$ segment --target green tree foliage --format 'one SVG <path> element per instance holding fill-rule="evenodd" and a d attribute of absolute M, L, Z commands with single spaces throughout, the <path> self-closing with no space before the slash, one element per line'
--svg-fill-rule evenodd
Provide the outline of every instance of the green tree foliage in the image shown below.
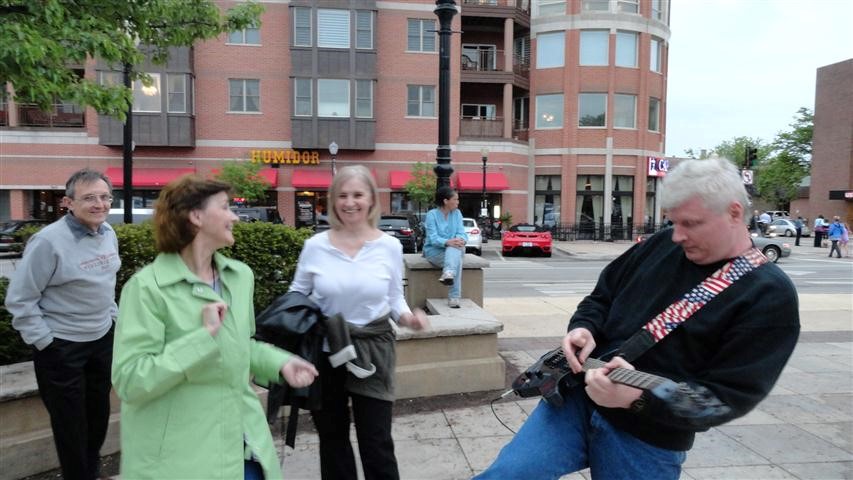
<path fill-rule="evenodd" d="M 761 164 L 768 154 L 770 147 L 761 144 L 764 142 L 760 139 L 741 136 L 728 141 L 724 141 L 719 144 L 712 151 L 720 157 L 725 158 L 731 161 L 739 168 L 745 168 L 746 151 L 747 147 L 758 148 L 758 164 Z"/>
<path fill-rule="evenodd" d="M 96 78 L 79 78 L 69 66 L 83 66 L 88 59 L 97 58 L 117 67 L 140 64 L 144 57 L 137 44 L 148 46 L 154 63 L 165 63 L 169 47 L 190 46 L 196 41 L 215 37 L 223 32 L 239 30 L 258 23 L 263 8 L 254 2 L 240 3 L 223 14 L 212 0 L 0 0 L 0 85 L 11 82 L 17 102 L 37 104 L 46 110 L 58 99 L 94 107 L 99 113 L 115 116 L 123 120 L 129 103 L 132 99 L 131 92 L 122 85 L 112 86 L 99 85 Z M 147 74 L 136 72 L 131 77 L 148 81 Z"/>
<path fill-rule="evenodd" d="M 809 175 L 811 162 L 814 117 L 812 111 L 802 106 L 796 113 L 794 122 L 790 124 L 791 130 L 778 133 L 772 144 L 768 149 L 768 159 L 762 163 L 755 178 L 758 191 L 762 198 L 769 202 L 774 204 L 780 209 L 787 209 L 790 201 L 796 198 L 799 186 L 805 176 Z"/>
<path fill-rule="evenodd" d="M 234 190 L 235 196 L 244 198 L 247 204 L 252 205 L 266 198 L 266 192 L 270 187 L 259 173 L 262 167 L 261 163 L 230 161 L 223 163 L 221 170 L 216 176 L 217 179 L 231 184 Z"/>
<path fill-rule="evenodd" d="M 417 203 L 419 212 L 423 209 L 429 209 L 434 202 L 436 189 L 437 179 L 432 169 L 432 165 L 424 162 L 417 162 L 412 168 L 411 174 L 413 178 L 405 184 L 405 189 L 411 199 Z"/>
<path fill-rule="evenodd" d="M 814 116 L 812 111 L 805 107 L 801 107 L 795 116 L 794 122 L 790 124 L 791 130 L 786 132 L 782 132 L 778 133 L 772 145 L 775 153 L 780 154 L 784 152 L 787 161 L 795 161 L 806 168 L 807 172 L 810 166 L 812 151 L 812 145 L 814 126 Z"/>

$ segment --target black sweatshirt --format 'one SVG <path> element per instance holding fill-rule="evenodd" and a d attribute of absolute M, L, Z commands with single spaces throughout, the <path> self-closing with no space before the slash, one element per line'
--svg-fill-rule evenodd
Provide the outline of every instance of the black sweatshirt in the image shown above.
<path fill-rule="evenodd" d="M 599 412 L 615 426 L 650 444 L 672 450 L 689 450 L 692 446 L 695 433 L 744 415 L 757 405 L 770 391 L 795 347 L 800 329 L 797 293 L 789 278 L 773 263 L 766 263 L 736 281 L 653 347 L 631 362 L 638 370 L 662 376 L 674 381 L 707 388 L 731 410 L 728 414 L 703 423 L 696 423 L 674 414 L 665 402 L 649 394 L 647 406 L 638 413 L 625 409 L 612 409 L 596 406 Z M 704 266 L 697 265 L 687 259 L 681 247 L 672 242 L 672 229 L 667 229 L 630 249 L 603 270 L 593 291 L 579 305 L 569 324 L 569 330 L 580 327 L 590 329 L 596 341 L 594 356 L 601 356 L 616 349 L 651 319 L 722 266 L 727 260 Z"/>

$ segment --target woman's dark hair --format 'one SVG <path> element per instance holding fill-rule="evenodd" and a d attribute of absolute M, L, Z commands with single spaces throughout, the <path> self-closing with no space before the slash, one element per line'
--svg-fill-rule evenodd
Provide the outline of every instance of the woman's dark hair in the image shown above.
<path fill-rule="evenodd" d="M 220 192 L 231 193 L 231 185 L 221 181 L 206 179 L 194 174 L 189 174 L 172 181 L 163 188 L 155 204 L 153 221 L 155 242 L 157 250 L 161 252 L 172 253 L 179 252 L 193 241 L 198 229 L 189 221 L 190 211 L 204 208 L 210 197 Z"/>
<path fill-rule="evenodd" d="M 438 207 L 444 207 L 444 201 L 450 199 L 457 194 L 456 190 L 448 186 L 440 186 L 436 191 L 435 198 L 435 202 Z"/>

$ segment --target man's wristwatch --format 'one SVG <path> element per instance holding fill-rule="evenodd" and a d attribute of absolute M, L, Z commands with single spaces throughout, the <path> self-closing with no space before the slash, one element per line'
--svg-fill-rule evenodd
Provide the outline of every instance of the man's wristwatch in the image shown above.
<path fill-rule="evenodd" d="M 638 413 L 644 410 L 647 404 L 649 397 L 648 399 L 649 392 L 644 390 L 640 397 L 633 401 L 629 407 L 630 411 L 635 412 L 633 413 Z"/>

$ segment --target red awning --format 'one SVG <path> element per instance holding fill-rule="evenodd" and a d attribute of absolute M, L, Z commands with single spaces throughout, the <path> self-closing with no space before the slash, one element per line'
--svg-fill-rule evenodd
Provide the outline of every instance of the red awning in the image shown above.
<path fill-rule="evenodd" d="M 457 189 L 460 191 L 482 191 L 483 185 L 483 172 L 459 172 L 457 175 Z M 494 173 L 486 173 L 486 191 L 500 191 L 509 189 L 508 179 L 504 173 L 500 172 Z"/>
<path fill-rule="evenodd" d="M 413 178 L 410 171 L 391 171 L 389 177 L 389 182 L 391 190 L 399 190 L 404 189 L 406 184 Z"/>
<path fill-rule="evenodd" d="M 291 183 L 294 188 L 310 189 L 311 188 L 319 188 L 328 189 L 332 180 L 332 175 L 330 171 L 324 170 L 318 170 L 298 169 L 293 171 Z"/>
<path fill-rule="evenodd" d="M 173 180 L 186 174 L 196 173 L 193 168 L 134 168 L 132 173 L 133 181 L 133 187 L 161 187 Z M 119 167 L 109 167 L 106 172 L 114 187 L 118 188 L 123 187 L 123 168 Z"/>
<path fill-rule="evenodd" d="M 272 187 L 277 187 L 277 170 L 272 168 L 265 168 L 258 171 L 258 175 L 263 178 L 263 180 L 267 183 Z"/>

